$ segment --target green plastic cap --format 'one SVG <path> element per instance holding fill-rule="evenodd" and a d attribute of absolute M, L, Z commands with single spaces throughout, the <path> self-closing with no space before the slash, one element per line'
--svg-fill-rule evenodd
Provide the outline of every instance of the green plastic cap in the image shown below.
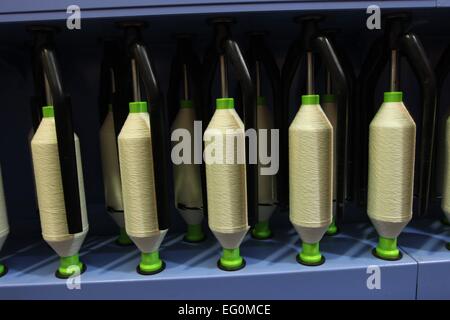
<path fill-rule="evenodd" d="M 129 112 L 132 113 L 143 113 L 148 111 L 147 104 L 147 102 L 143 101 L 140 101 L 136 102 L 130 102 L 129 105 Z"/>
<path fill-rule="evenodd" d="M 163 268 L 164 267 L 158 251 L 153 251 L 155 252 L 147 253 L 142 253 L 141 256 L 141 260 L 139 266 L 140 270 L 146 273 L 150 273 L 157 272 Z"/>
<path fill-rule="evenodd" d="M 308 264 L 314 264 L 319 263 L 322 259 L 322 255 L 321 255 L 319 247 L 319 243 L 307 243 L 303 242 L 302 245 L 302 250 L 299 256 L 301 261 L 302 261 Z"/>
<path fill-rule="evenodd" d="M 193 108 L 193 101 L 191 100 L 180 100 L 180 108 Z"/>
<path fill-rule="evenodd" d="M 332 220 L 332 222 L 328 228 L 326 232 L 327 235 L 333 235 L 337 234 L 338 230 L 336 223 L 336 220 L 335 215 Z"/>
<path fill-rule="evenodd" d="M 326 94 L 321 96 L 320 101 L 323 103 L 334 103 L 336 101 L 335 96 L 336 95 L 330 94 Z"/>
<path fill-rule="evenodd" d="M 237 270 L 241 268 L 244 263 L 243 259 L 240 255 L 240 249 L 238 248 L 232 249 L 228 249 L 224 248 L 223 250 L 223 254 L 219 261 L 221 267 L 227 270 Z"/>
<path fill-rule="evenodd" d="M 385 92 L 384 95 L 384 102 L 402 102 L 403 100 L 403 93 L 401 92 Z"/>
<path fill-rule="evenodd" d="M 319 95 L 302 95 L 302 105 L 315 105 L 319 104 L 320 100 L 320 99 Z"/>
<path fill-rule="evenodd" d="M 397 239 L 395 238 L 391 239 L 389 238 L 385 238 L 380 236 L 378 244 L 375 250 L 376 250 L 376 254 L 383 259 L 391 260 L 395 260 L 399 258 L 400 256 L 400 252 L 397 246 Z"/>
<path fill-rule="evenodd" d="M 132 240 L 131 240 L 126 232 L 126 229 L 124 228 L 120 228 L 120 233 L 116 241 L 119 245 L 125 246 L 133 244 Z"/>
<path fill-rule="evenodd" d="M 59 275 L 63 276 L 64 277 L 69 277 L 77 273 L 81 274 L 81 273 L 83 269 L 83 263 L 79 260 L 79 256 L 77 253 L 76 255 L 65 257 L 61 257 L 60 260 L 60 264 L 58 270 Z"/>
<path fill-rule="evenodd" d="M 185 240 L 189 242 L 199 242 L 203 240 L 204 240 L 205 236 L 202 229 L 202 225 L 200 224 L 188 224 L 187 227 L 187 232 L 185 236 Z"/>
<path fill-rule="evenodd" d="M 257 223 L 252 231 L 252 234 L 254 238 L 264 240 L 262 239 L 267 239 L 271 237 L 272 233 L 269 227 L 269 222 L 268 220 L 266 221 L 261 221 Z"/>
<path fill-rule="evenodd" d="M 266 104 L 266 98 L 263 96 L 258 96 L 257 99 L 257 105 L 260 106 L 265 106 Z"/>
<path fill-rule="evenodd" d="M 53 106 L 44 106 L 42 109 L 42 113 L 44 118 L 49 118 L 54 117 L 54 110 Z"/>
<path fill-rule="evenodd" d="M 218 98 L 220 99 L 216 99 L 216 109 L 233 109 L 234 107 L 234 99 L 232 98 Z"/>

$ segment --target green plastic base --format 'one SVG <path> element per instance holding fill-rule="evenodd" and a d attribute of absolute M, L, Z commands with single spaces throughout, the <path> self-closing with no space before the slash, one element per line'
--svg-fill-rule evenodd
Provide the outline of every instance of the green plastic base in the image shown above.
<path fill-rule="evenodd" d="M 137 267 L 137 271 L 139 274 L 146 275 L 151 275 L 156 274 L 164 270 L 165 267 L 165 263 L 160 259 L 159 253 L 160 252 L 156 251 L 155 252 L 147 253 L 141 253 L 141 260 L 138 266 Z"/>
<path fill-rule="evenodd" d="M 302 250 L 296 257 L 297 262 L 304 265 L 309 266 L 317 266 L 322 264 L 326 261 L 325 260 L 324 256 L 320 253 L 319 244 L 320 243 L 315 243 L 311 244 L 303 242 L 302 245 Z"/>
<path fill-rule="evenodd" d="M 133 244 L 132 240 L 131 240 L 126 232 L 125 228 L 120 228 L 120 233 L 117 239 L 116 240 L 116 244 L 122 246 L 129 246 Z"/>
<path fill-rule="evenodd" d="M 443 217 L 441 221 L 442 223 L 443 224 L 447 226 L 450 226 L 450 221 L 446 218 L 448 217 L 444 217 L 444 219 Z"/>
<path fill-rule="evenodd" d="M 252 237 L 259 240 L 264 240 L 268 239 L 272 237 L 272 233 L 269 227 L 269 221 L 263 221 L 257 223 L 251 233 Z"/>
<path fill-rule="evenodd" d="M 333 216 L 333 220 L 332 222 L 328 228 L 326 232 L 327 235 L 329 236 L 333 236 L 337 234 L 338 234 L 339 230 L 336 224 L 335 219 Z"/>
<path fill-rule="evenodd" d="M 4 276 L 8 271 L 8 269 L 5 265 L 1 264 L 0 265 L 0 277 Z"/>
<path fill-rule="evenodd" d="M 400 251 L 397 246 L 397 240 L 396 238 L 392 239 L 386 238 L 380 236 L 379 241 L 377 247 L 373 249 L 372 253 L 378 258 L 385 260 L 392 261 L 400 260 L 402 257 L 402 255 Z"/>
<path fill-rule="evenodd" d="M 239 248 L 231 249 L 225 249 L 224 247 L 222 256 L 219 260 L 217 264 L 220 269 L 226 271 L 236 271 L 241 269 L 245 267 L 245 261 L 240 255 L 240 250 Z"/>
<path fill-rule="evenodd" d="M 204 241 L 206 238 L 204 232 L 203 234 L 202 226 L 201 224 L 197 224 L 195 225 L 187 225 L 187 231 L 183 239 L 185 241 L 191 243 L 196 243 Z"/>
<path fill-rule="evenodd" d="M 66 279 L 74 275 L 79 274 L 83 274 L 86 269 L 86 265 L 79 260 L 79 255 L 77 254 L 72 256 L 66 257 L 61 257 L 60 259 L 60 263 L 59 267 L 55 273 L 56 278 Z"/>

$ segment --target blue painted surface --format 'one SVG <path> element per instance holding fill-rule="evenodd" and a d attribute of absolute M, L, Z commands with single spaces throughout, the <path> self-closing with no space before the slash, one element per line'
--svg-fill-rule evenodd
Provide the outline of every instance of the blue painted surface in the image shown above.
<path fill-rule="evenodd" d="M 450 241 L 450 227 L 442 225 L 439 221 L 427 221 L 416 222 L 407 227 L 399 239 L 399 242 L 403 249 L 418 262 L 418 280 L 417 299 L 450 299 L 450 251 L 445 248 L 445 244 Z"/>
<path fill-rule="evenodd" d="M 10 269 L 9 273 L 0 280 L 0 299 L 24 298 L 31 299 L 45 299 L 49 298 L 66 299 L 118 298 L 133 299 L 145 298 L 152 299 L 340 299 L 415 299 L 417 263 L 405 253 L 402 261 L 392 262 L 383 261 L 373 257 L 370 251 L 375 244 L 376 235 L 371 227 L 362 224 L 346 225 L 342 234 L 334 237 L 326 237 L 321 245 L 322 251 L 327 260 L 324 265 L 317 267 L 307 267 L 298 264 L 294 259 L 299 247 L 298 238 L 293 229 L 280 226 L 275 229 L 275 237 L 269 241 L 261 242 L 247 237 L 240 250 L 248 263 L 242 271 L 226 272 L 217 269 L 216 264 L 220 251 L 218 244 L 210 235 L 208 241 L 199 245 L 185 244 L 180 234 L 170 234 L 163 244 L 161 254 L 167 265 L 166 270 L 155 276 L 141 276 L 134 271 L 139 259 L 139 252 L 133 247 L 117 247 L 111 237 L 94 237 L 87 240 L 81 253 L 83 261 L 88 265 L 88 269 L 81 277 L 81 290 L 67 290 L 65 280 L 56 279 L 53 275 L 58 263 L 58 259 L 51 250 L 41 241 L 20 246 L 21 252 L 14 250 L 3 259 Z M 381 270 L 381 290 L 367 289 L 368 266 L 378 266 Z"/>
<path fill-rule="evenodd" d="M 172 0 L 168 1 L 158 0 L 151 1 L 141 0 L 122 1 L 118 0 L 95 1 L 89 0 L 80 0 L 76 2 L 82 10 L 82 17 L 88 19 L 168 15 L 193 14 L 216 14 L 250 12 L 297 11 L 315 11 L 359 9 L 365 9 L 370 5 L 378 5 L 384 9 L 406 8 L 410 9 L 419 8 L 433 8 L 437 6 L 436 0 L 420 0 L 408 1 L 404 0 L 388 1 L 358 1 L 354 0 L 340 1 L 330 1 L 318 0 L 314 1 L 286 0 L 230 1 L 226 2 L 219 0 Z M 49 0 L 34 1 L 30 0 L 17 0 L 13 1 L 0 1 L 0 22 L 48 21 L 53 20 L 65 20 L 68 16 L 65 9 L 74 2 L 70 0 L 57 1 Z"/>

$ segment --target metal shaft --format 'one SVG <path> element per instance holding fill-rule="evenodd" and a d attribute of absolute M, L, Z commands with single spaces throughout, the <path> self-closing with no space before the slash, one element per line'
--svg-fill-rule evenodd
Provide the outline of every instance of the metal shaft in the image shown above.
<path fill-rule="evenodd" d="M 222 98 L 224 98 L 228 97 L 228 86 L 227 67 L 225 57 L 224 55 L 220 55 L 220 69 L 221 89 L 221 94 Z"/>
<path fill-rule="evenodd" d="M 53 106 L 53 98 L 51 93 L 50 86 L 48 80 L 48 79 L 45 73 L 44 74 L 44 84 L 45 88 L 46 102 L 48 106 Z"/>
<path fill-rule="evenodd" d="M 390 81 L 390 91 L 398 91 L 399 86 L 399 82 L 398 63 L 398 51 L 394 49 L 394 50 L 391 51 L 391 56 Z"/>
<path fill-rule="evenodd" d="M 307 52 L 307 94 L 310 95 L 314 94 L 314 69 L 313 56 L 312 52 Z"/>
<path fill-rule="evenodd" d="M 133 97 L 134 101 L 140 101 L 141 99 L 140 85 L 139 78 L 139 73 L 136 64 L 136 62 L 133 58 L 131 61 L 132 73 L 132 77 L 133 93 Z"/>
<path fill-rule="evenodd" d="M 327 71 L 326 74 L 326 94 L 332 94 L 332 86 L 331 75 L 329 71 Z"/>
<path fill-rule="evenodd" d="M 183 75 L 184 93 L 184 98 L 185 100 L 189 100 L 189 86 L 188 79 L 187 68 L 186 64 L 183 64 Z"/>

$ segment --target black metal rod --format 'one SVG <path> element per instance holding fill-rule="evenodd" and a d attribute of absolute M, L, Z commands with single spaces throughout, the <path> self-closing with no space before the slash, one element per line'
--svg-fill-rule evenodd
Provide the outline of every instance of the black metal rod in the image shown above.
<path fill-rule="evenodd" d="M 421 84 L 422 90 L 422 124 L 420 141 L 419 180 L 419 195 L 418 212 L 419 216 L 426 215 L 428 208 L 430 193 L 430 187 L 432 171 L 435 130 L 435 123 L 437 104 L 437 92 L 435 76 L 424 49 L 416 34 L 408 33 L 401 38 L 401 45 L 404 50 L 410 64 Z"/>
<path fill-rule="evenodd" d="M 305 54 L 305 48 L 300 37 L 293 42 L 289 49 L 281 73 L 281 81 L 282 93 L 281 97 L 282 103 L 280 113 L 281 118 L 280 125 L 280 166 L 278 184 L 278 200 L 282 206 L 289 206 L 289 173 L 288 175 L 289 165 L 288 134 L 289 122 L 290 90 L 290 89 L 299 65 Z"/>
<path fill-rule="evenodd" d="M 153 67 L 148 56 L 147 50 L 143 44 L 139 43 L 133 43 L 130 48 L 132 56 L 136 61 L 140 76 L 144 85 L 148 102 L 150 103 L 149 108 L 152 136 L 152 149 L 154 162 L 155 184 L 155 189 L 157 201 L 158 219 L 159 229 L 164 230 L 169 228 L 170 220 L 170 213 L 168 193 L 169 188 L 168 183 L 169 178 L 168 167 L 170 159 L 168 155 L 169 149 L 168 129 L 163 97 L 157 82 Z"/>
<path fill-rule="evenodd" d="M 48 48 L 43 48 L 41 52 L 41 59 L 44 72 L 48 80 L 54 103 L 55 122 L 59 156 L 66 213 L 67 218 L 68 230 L 70 234 L 75 234 L 83 231 L 78 179 L 75 145 L 70 98 L 64 94 L 61 80 L 56 58 L 54 52 Z"/>
<path fill-rule="evenodd" d="M 243 105 L 245 129 L 253 128 L 253 129 L 257 128 L 256 102 L 254 86 L 247 66 L 239 48 L 236 42 L 229 39 L 224 42 L 225 53 L 233 69 L 241 87 L 243 95 Z M 246 139 L 246 145 L 247 163 L 246 167 L 247 185 L 248 222 L 251 226 L 255 224 L 257 220 L 258 208 L 258 170 L 257 161 L 254 163 L 250 163 L 250 153 L 251 148 L 249 139 Z"/>
<path fill-rule="evenodd" d="M 327 69 L 330 73 L 337 96 L 337 104 L 339 107 L 338 114 L 337 137 L 337 213 L 338 217 L 342 217 L 344 209 L 345 199 L 346 177 L 345 173 L 347 172 L 347 159 L 346 148 L 348 140 L 348 120 L 349 98 L 349 89 L 346 76 L 336 53 L 330 41 L 324 36 L 320 36 L 315 39 L 313 44 L 319 55 L 325 63 Z"/>

